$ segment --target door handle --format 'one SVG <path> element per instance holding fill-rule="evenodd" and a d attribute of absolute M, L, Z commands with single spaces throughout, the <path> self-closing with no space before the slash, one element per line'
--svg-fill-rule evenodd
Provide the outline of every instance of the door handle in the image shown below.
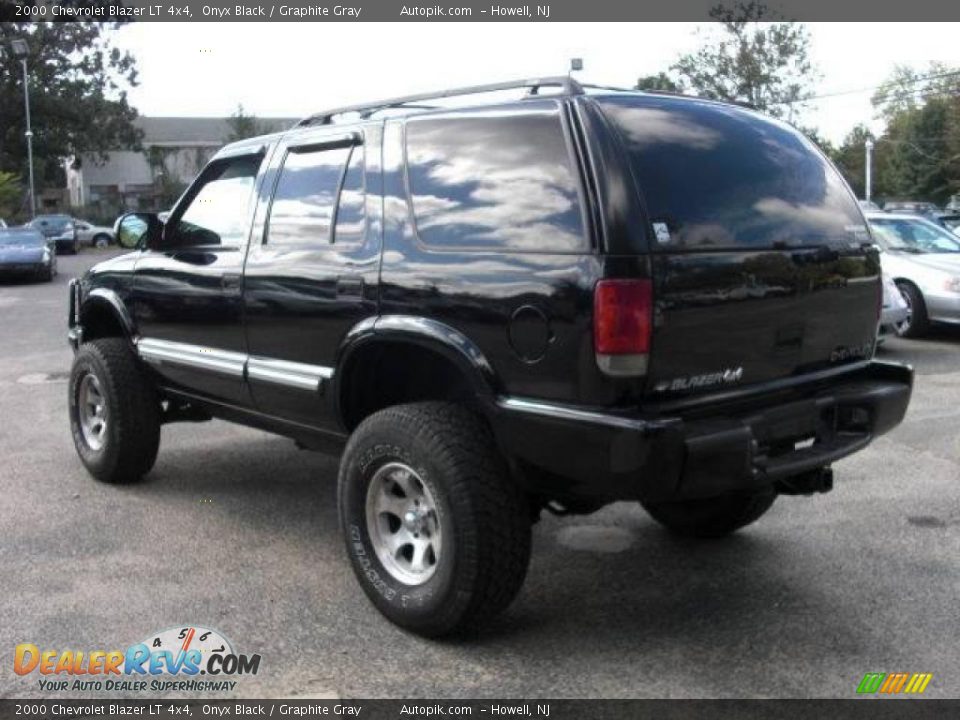
<path fill-rule="evenodd" d="M 352 297 L 361 298 L 363 295 L 364 282 L 362 277 L 349 277 L 345 278 L 338 278 L 336 285 L 336 293 L 338 297 Z"/>
<path fill-rule="evenodd" d="M 241 275 L 237 274 L 225 274 L 221 276 L 221 289 L 225 292 L 233 294 L 239 294 L 241 289 L 242 282 Z"/>

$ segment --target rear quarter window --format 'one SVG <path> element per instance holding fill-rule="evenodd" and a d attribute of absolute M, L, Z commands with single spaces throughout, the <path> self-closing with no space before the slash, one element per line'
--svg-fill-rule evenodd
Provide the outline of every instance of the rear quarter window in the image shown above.
<path fill-rule="evenodd" d="M 682 250 L 821 245 L 853 248 L 870 241 L 862 215 L 843 178 L 811 143 L 789 125 L 733 106 L 679 98 L 626 96 L 599 99 L 601 110 L 619 131 L 647 209 L 655 247 L 664 250 Z"/>
<path fill-rule="evenodd" d="M 409 120 L 406 126 L 406 156 L 410 197 L 419 239 L 428 247 L 459 250 L 474 249 L 521 252 L 577 252 L 589 248 L 584 229 L 577 173 L 556 102 L 518 108 L 487 109 Z"/>

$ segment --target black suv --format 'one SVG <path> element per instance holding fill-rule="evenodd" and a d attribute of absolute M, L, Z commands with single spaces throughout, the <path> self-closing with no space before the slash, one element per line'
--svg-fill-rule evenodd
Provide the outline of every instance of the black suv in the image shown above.
<path fill-rule="evenodd" d="M 76 449 L 89 471 L 102 482 L 132 482 L 152 469 L 163 422 L 219 417 L 289 436 L 305 447 L 341 451 L 338 503 L 346 549 L 365 594 L 392 621 L 426 636 L 464 631 L 508 606 L 522 584 L 531 549 L 531 524 L 541 512 L 587 513 L 616 500 L 637 500 L 662 524 L 679 533 L 715 538 L 753 522 L 782 494 L 807 494 L 831 489 L 831 463 L 858 450 L 902 421 L 911 394 L 912 370 L 872 360 L 882 294 L 879 261 L 856 200 L 836 170 L 807 139 L 784 123 L 729 104 L 668 95 L 591 89 L 562 78 L 446 91 L 437 98 L 519 87 L 529 90 L 523 100 L 463 108 L 436 108 L 427 95 L 335 110 L 308 118 L 290 131 L 229 144 L 204 169 L 162 223 L 155 215 L 131 214 L 117 221 L 119 242 L 135 251 L 99 264 L 71 287 L 69 335 L 76 352 L 69 389 L 69 409 Z"/>

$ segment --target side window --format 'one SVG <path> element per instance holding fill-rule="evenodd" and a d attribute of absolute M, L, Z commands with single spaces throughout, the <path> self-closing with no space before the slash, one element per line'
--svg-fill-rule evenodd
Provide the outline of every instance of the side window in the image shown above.
<path fill-rule="evenodd" d="M 333 241 L 346 242 L 363 240 L 364 226 L 363 146 L 354 146 L 290 151 L 285 158 L 275 190 L 269 215 L 266 241 L 267 245 L 327 244 Z"/>
<path fill-rule="evenodd" d="M 201 185 L 184 211 L 169 232 L 170 243 L 177 246 L 211 245 L 238 248 L 245 244 L 248 229 L 250 204 L 255 181 L 262 157 L 257 155 L 222 161 L 204 172 Z"/>
<path fill-rule="evenodd" d="M 428 246 L 446 249 L 488 249 L 524 252 L 569 252 L 586 250 L 589 246 L 585 236 L 576 171 L 563 130 L 558 107 L 553 102 L 547 107 L 501 110 L 495 109 L 409 120 L 406 127 L 407 172 L 414 216 L 420 240 Z"/>
<path fill-rule="evenodd" d="M 363 242 L 365 231 L 365 205 L 364 148 L 361 144 L 353 148 L 340 193 L 339 203 L 337 208 L 334 241 L 339 244 L 359 244 Z"/>

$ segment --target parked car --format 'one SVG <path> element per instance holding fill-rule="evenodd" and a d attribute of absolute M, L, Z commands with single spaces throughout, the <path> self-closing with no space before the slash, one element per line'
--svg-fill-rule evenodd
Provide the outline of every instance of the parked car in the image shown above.
<path fill-rule="evenodd" d="M 867 215 L 876 242 L 883 250 L 882 259 L 884 271 L 893 277 L 909 307 L 909 317 L 896 326 L 898 334 L 907 337 L 918 337 L 928 332 L 931 322 L 960 323 L 960 238 L 929 220 L 913 215 L 884 213 Z"/>
<path fill-rule="evenodd" d="M 0 229 L 0 276 L 25 275 L 52 281 L 57 272 L 56 254 L 51 242 L 37 229 L 22 227 Z"/>
<path fill-rule="evenodd" d="M 940 223 L 955 234 L 960 235 L 960 214 L 945 213 L 939 216 Z"/>
<path fill-rule="evenodd" d="M 884 272 L 882 277 L 883 287 L 882 309 L 878 337 L 878 342 L 882 342 L 891 333 L 898 334 L 899 327 L 910 319 L 910 311 L 909 306 L 894 279 L 889 273 Z"/>
<path fill-rule="evenodd" d="M 883 210 L 886 212 L 890 212 L 910 214 L 916 214 L 926 216 L 932 215 L 935 216 L 943 212 L 935 203 L 919 201 L 889 201 L 884 203 Z"/>
<path fill-rule="evenodd" d="M 46 237 L 54 241 L 57 253 L 67 252 L 65 253 L 75 254 L 79 253 L 80 243 L 73 219 L 69 215 L 56 214 L 38 215 L 26 225 L 38 230 Z"/>
<path fill-rule="evenodd" d="M 74 223 L 80 244 L 84 246 L 100 248 L 105 248 L 114 242 L 114 236 L 113 229 L 109 227 L 95 225 L 87 221 L 78 219 L 74 219 Z"/>
<path fill-rule="evenodd" d="M 162 423 L 222 417 L 294 438 L 304 447 L 341 452 L 337 501 L 345 548 L 362 590 L 386 617 L 412 631 L 431 636 L 468 631 L 508 606 L 522 585 L 531 552 L 531 523 L 541 512 L 588 513 L 616 500 L 636 500 L 660 523 L 678 534 L 722 537 L 761 518 L 779 496 L 825 492 L 833 486 L 832 462 L 858 451 L 902 421 L 911 394 L 912 372 L 907 366 L 872 361 L 880 310 L 880 262 L 853 194 L 828 160 L 793 127 L 735 105 L 653 93 L 587 92 L 570 77 L 444 91 L 438 98 L 525 87 L 528 97 L 511 102 L 424 111 L 423 96 L 319 113 L 286 132 L 232 143 L 214 156 L 162 223 L 156 214 L 132 213 L 118 220 L 118 242 L 133 252 L 100 263 L 71 285 L 68 319 L 75 354 L 69 385 L 69 416 L 78 457 L 97 480 L 115 483 L 137 480 L 154 465 Z M 379 110 L 407 106 L 404 117 L 378 117 Z"/>

